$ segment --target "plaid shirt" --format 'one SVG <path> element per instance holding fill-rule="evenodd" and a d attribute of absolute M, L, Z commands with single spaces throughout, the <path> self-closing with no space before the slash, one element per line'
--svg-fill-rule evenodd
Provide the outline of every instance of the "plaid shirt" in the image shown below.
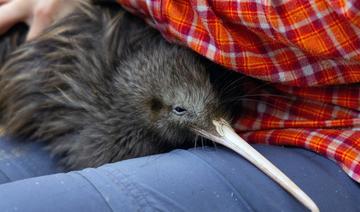
<path fill-rule="evenodd" d="M 298 0 L 287 1 L 221 0 L 117 0 L 128 10 L 144 18 L 148 23 L 156 28 L 170 41 L 185 45 L 202 55 L 230 69 L 264 81 L 268 81 L 273 89 L 267 89 L 253 101 L 246 102 L 241 114 L 234 123 L 234 127 L 243 138 L 250 142 L 303 147 L 319 153 L 337 162 L 355 181 L 360 182 L 360 18 L 360 0 L 316 0 L 312 1 Z"/>

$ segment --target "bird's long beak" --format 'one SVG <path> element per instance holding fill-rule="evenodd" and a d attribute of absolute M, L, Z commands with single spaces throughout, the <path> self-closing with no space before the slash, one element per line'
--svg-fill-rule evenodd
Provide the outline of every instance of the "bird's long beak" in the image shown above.
<path fill-rule="evenodd" d="M 309 196 L 305 193 L 291 180 L 287 176 L 268 160 L 250 145 L 237 134 L 232 128 L 223 118 L 219 120 L 213 120 L 213 123 L 216 129 L 216 133 L 207 132 L 207 131 L 199 129 L 196 130 L 200 135 L 215 142 L 223 145 L 231 149 L 239 154 L 245 158 L 267 175 L 276 182 L 280 185 L 297 199 L 311 211 L 316 212 L 320 211 L 317 206 Z"/>

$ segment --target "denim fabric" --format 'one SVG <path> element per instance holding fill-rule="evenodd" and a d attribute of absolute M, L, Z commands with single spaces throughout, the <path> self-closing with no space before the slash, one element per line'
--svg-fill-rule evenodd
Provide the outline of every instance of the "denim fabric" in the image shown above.
<path fill-rule="evenodd" d="M 35 211 L 39 212 L 58 211 L 84 211 L 88 212 L 107 211 L 305 211 L 304 207 L 280 187 L 248 162 L 230 150 L 220 147 L 216 149 L 210 147 L 185 150 L 176 150 L 169 153 L 134 159 L 105 165 L 101 167 L 66 173 L 50 174 L 59 172 L 55 164 L 56 159 L 52 159 L 40 144 L 21 142 L 3 138 L 0 142 L 0 179 L 3 183 L 0 187 L 0 211 Z M 360 211 L 360 187 L 345 174 L 335 163 L 313 153 L 302 149 L 255 145 L 255 148 L 268 158 L 300 186 L 318 205 L 322 211 Z"/>

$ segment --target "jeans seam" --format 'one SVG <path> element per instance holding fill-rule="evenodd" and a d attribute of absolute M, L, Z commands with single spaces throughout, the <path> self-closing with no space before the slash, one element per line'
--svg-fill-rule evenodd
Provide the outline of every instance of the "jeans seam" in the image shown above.
<path fill-rule="evenodd" d="M 82 172 L 73 172 L 73 173 L 78 175 L 87 181 L 96 191 L 101 197 L 107 206 L 110 210 L 110 211 L 114 212 L 114 211 L 110 205 L 106 200 L 103 195 L 98 189 L 87 177 L 82 174 L 80 173 Z"/>
<path fill-rule="evenodd" d="M 204 164 L 208 167 L 210 168 L 218 175 L 223 179 L 221 180 L 227 183 L 225 184 L 227 184 L 233 188 L 235 188 L 236 187 L 233 184 L 227 181 L 225 176 L 218 171 L 217 169 L 210 165 L 207 161 L 195 154 L 190 151 L 186 151 L 186 153 L 190 154 L 192 156 L 197 158 Z M 242 195 L 235 189 L 236 193 L 238 193 L 239 199 L 240 197 L 245 205 L 246 203 L 247 208 L 251 211 L 253 211 L 255 212 L 255 210 L 248 202 L 243 199 L 243 195 Z"/>
<path fill-rule="evenodd" d="M 130 176 L 119 170 L 115 170 L 112 172 L 107 174 L 114 179 L 119 179 L 115 176 L 120 174 L 120 180 L 111 180 L 115 183 L 120 186 L 122 186 L 118 184 L 121 183 L 122 185 L 131 196 L 134 201 L 137 205 L 138 207 L 137 211 L 144 211 L 144 208 L 141 207 L 141 205 L 145 205 L 153 211 L 157 211 L 152 206 L 144 193 L 147 193 L 143 190 L 139 188 L 141 187 L 135 185 L 131 179 Z"/>

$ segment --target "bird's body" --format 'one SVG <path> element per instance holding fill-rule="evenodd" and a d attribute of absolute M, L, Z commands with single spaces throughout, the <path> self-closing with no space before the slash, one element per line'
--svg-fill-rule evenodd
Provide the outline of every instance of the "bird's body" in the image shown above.
<path fill-rule="evenodd" d="M 1 68 L 0 75 L 0 104 L 2 123 L 7 134 L 39 140 L 48 142 L 48 148 L 52 153 L 61 156 L 63 165 L 69 169 L 77 169 L 87 167 L 94 167 L 107 163 L 135 157 L 164 152 L 181 146 L 193 146 L 196 136 L 191 128 L 211 129 L 211 119 L 217 116 L 225 116 L 218 97 L 209 79 L 209 75 L 197 55 L 182 47 L 171 45 L 161 38 L 160 34 L 146 25 L 138 19 L 121 10 L 116 13 L 96 7 L 84 7 L 53 26 L 42 36 L 32 42 L 23 45 L 13 52 Z"/>

